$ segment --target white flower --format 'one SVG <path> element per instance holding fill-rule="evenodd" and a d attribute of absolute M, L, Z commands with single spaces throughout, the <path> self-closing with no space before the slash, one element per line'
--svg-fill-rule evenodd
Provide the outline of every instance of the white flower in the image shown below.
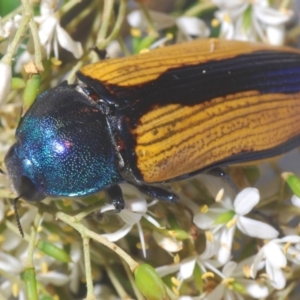
<path fill-rule="evenodd" d="M 218 272 L 218 274 L 222 280 L 218 286 L 210 293 L 206 294 L 203 299 L 208 300 L 234 299 L 243 299 L 240 294 L 245 294 L 250 296 L 255 299 L 267 297 L 269 293 L 268 287 L 265 285 L 253 280 L 245 278 L 244 268 L 248 266 L 250 261 L 254 258 L 249 258 L 237 264 L 236 262 L 230 261 L 223 267 L 222 272 Z"/>
<path fill-rule="evenodd" d="M 165 29 L 171 27 L 175 25 L 175 18 L 171 16 L 161 12 L 154 11 L 148 10 L 149 13 L 156 29 L 156 30 L 160 30 Z M 147 31 L 148 29 L 148 24 L 146 19 L 142 11 L 140 10 L 134 10 L 127 15 L 127 20 L 129 24 L 131 27 L 140 29 L 142 31 Z"/>
<path fill-rule="evenodd" d="M 152 235 L 157 244 L 162 248 L 168 252 L 172 253 L 173 252 L 177 252 L 183 249 L 183 245 L 182 241 L 176 239 L 176 238 L 169 236 L 164 235 L 158 232 L 154 231 Z"/>
<path fill-rule="evenodd" d="M 142 230 L 142 228 L 139 222 L 141 219 L 143 217 L 157 227 L 161 228 L 158 222 L 153 218 L 147 214 L 148 206 L 152 205 L 152 202 L 148 205 L 145 199 L 141 197 L 141 198 L 126 200 L 125 204 L 125 208 L 119 213 L 119 215 L 125 223 L 122 228 L 117 231 L 113 233 L 104 234 L 102 235 L 112 242 L 114 242 L 126 236 L 128 232 L 130 232 L 134 225 L 137 225 L 140 239 L 144 256 L 146 256 L 144 236 Z M 101 209 L 101 213 L 111 210 L 115 209 L 113 205 L 106 205 Z M 157 201 L 153 202 L 156 203 Z"/>
<path fill-rule="evenodd" d="M 197 213 L 194 217 L 194 223 L 200 228 L 204 230 L 209 230 L 213 235 L 215 242 L 219 243 L 219 249 L 217 254 L 218 260 L 222 263 L 226 263 L 230 257 L 233 238 L 236 228 L 236 227 L 243 233 L 248 236 L 264 239 L 271 239 L 278 236 L 278 231 L 269 225 L 259 221 L 245 217 L 245 215 L 249 213 L 259 201 L 259 193 L 257 189 L 253 188 L 244 188 L 236 197 L 233 202 L 228 196 L 221 201 L 212 205 L 206 213 Z"/>
<path fill-rule="evenodd" d="M 6 23 L 3 24 L 2 25 L 0 21 L 0 53 L 5 54 L 11 41 L 14 36 L 15 33 L 19 27 L 22 17 L 22 16 L 18 14 L 14 16 L 13 19 L 8 20 Z M 1 17 L 0 20 L 1 22 Z"/>
<path fill-rule="evenodd" d="M 281 45 L 284 43 L 285 31 L 284 25 L 290 20 L 293 14 L 292 11 L 286 10 L 281 10 L 270 7 L 268 1 L 262 0 L 254 0 L 256 1 L 244 0 L 231 1 L 221 0 L 213 0 L 213 2 L 221 9 L 216 12 L 216 17 L 221 23 L 221 31 L 220 36 L 229 39 L 235 39 L 251 41 L 261 41 L 276 45 Z"/>
<path fill-rule="evenodd" d="M 206 25 L 204 21 L 196 17 L 182 16 L 177 19 L 169 15 L 163 13 L 149 10 L 149 13 L 153 22 L 155 29 L 159 31 L 165 29 L 175 26 L 179 29 L 178 40 L 188 40 L 192 37 L 208 37 L 210 33 L 209 29 Z M 148 24 L 142 11 L 140 10 L 135 10 L 128 14 L 127 19 L 131 27 L 140 29 L 142 31 L 148 31 Z"/>
<path fill-rule="evenodd" d="M 208 271 L 212 271 L 215 273 L 219 273 L 217 268 L 221 266 L 219 262 L 212 258 L 214 254 L 214 250 L 210 247 L 209 243 L 208 243 L 205 251 L 200 255 L 188 257 L 177 264 L 168 265 L 159 267 L 156 269 L 157 273 L 162 277 L 177 272 L 177 279 L 179 282 L 178 286 L 176 286 L 176 289 L 179 289 L 183 281 L 188 279 L 192 277 L 196 264 L 199 267 L 203 275 L 207 274 Z"/>
<path fill-rule="evenodd" d="M 8 228 L 2 232 L 2 235 L 4 239 L 2 243 L 1 244 L 1 249 L 8 252 L 10 251 L 14 251 L 15 249 L 19 249 L 21 245 L 24 245 L 25 243 L 24 239 L 22 238 L 20 234 L 14 232 Z M 37 209 L 34 207 L 32 207 L 21 216 L 20 221 L 21 224 L 24 232 L 28 232 L 30 228 L 31 227 L 37 212 Z"/>
<path fill-rule="evenodd" d="M 21 262 L 20 264 L 20 260 L 11 255 L 7 253 L 0 252 L 0 269 L 6 272 L 12 276 L 17 277 L 20 282 L 21 280 L 20 275 L 23 270 L 23 266 Z M 13 291 L 13 282 L 2 277 L 1 280 L 0 290 L 0 294 L 6 297 L 6 299 L 10 299 L 12 295 Z M 19 287 L 18 285 L 18 299 L 26 299 L 25 296 L 25 284 L 24 286 L 20 285 Z"/>
<path fill-rule="evenodd" d="M 206 26 L 205 22 L 198 18 L 194 17 L 183 16 L 176 19 L 176 24 L 179 30 L 179 34 L 180 32 L 186 40 L 190 39 L 190 36 L 197 37 L 207 37 L 210 35 L 210 31 L 208 27 Z"/>
<path fill-rule="evenodd" d="M 17 30 L 19 26 L 22 19 L 22 16 L 18 14 L 14 16 L 13 19 L 10 20 L 3 24 L 2 25 L 0 21 L 0 39 L 4 39 L 8 37 Z M 1 22 L 1 17 L 0 20 Z"/>
<path fill-rule="evenodd" d="M 8 96 L 11 89 L 12 71 L 11 65 L 3 61 L 3 58 L 0 62 L 0 79 L 1 77 L 0 86 L 0 106 L 2 106 L 6 101 Z"/>
<path fill-rule="evenodd" d="M 300 241 L 300 237 L 295 235 L 291 235 L 280 239 L 275 239 L 269 242 L 260 249 L 254 260 L 250 273 L 252 278 L 255 278 L 258 270 L 264 265 L 269 278 L 270 282 L 275 289 L 281 289 L 285 287 L 286 281 L 283 270 L 287 265 L 288 261 L 292 262 L 298 265 L 300 264 L 300 251 L 297 246 L 299 246 Z M 296 244 L 295 246 L 291 246 L 292 244 Z"/>
<path fill-rule="evenodd" d="M 41 11 L 41 16 L 34 18 L 36 22 L 40 24 L 39 30 L 39 34 L 41 45 L 45 48 L 48 58 L 53 47 L 55 57 L 58 58 L 58 45 L 65 49 L 73 54 L 75 58 L 79 58 L 83 55 L 83 50 L 80 42 L 75 42 L 71 37 L 59 24 L 59 20 L 54 12 L 54 8 L 52 6 L 51 1 L 43 0 L 40 7 Z"/>

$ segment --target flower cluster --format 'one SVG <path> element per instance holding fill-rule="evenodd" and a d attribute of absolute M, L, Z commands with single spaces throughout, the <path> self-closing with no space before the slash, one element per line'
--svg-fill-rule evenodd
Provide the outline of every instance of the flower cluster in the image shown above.
<path fill-rule="evenodd" d="M 260 174 L 260 180 L 244 169 L 230 175 L 242 190 L 235 192 L 225 180 L 202 174 L 194 179 L 171 184 L 181 200 L 177 205 L 169 205 L 154 199 L 150 200 L 130 186 L 122 186 L 126 206 L 119 214 L 115 214 L 113 205 L 107 204 L 104 194 L 73 200 L 60 199 L 41 203 L 38 210 L 34 205 L 21 204 L 21 222 L 25 235 L 25 239 L 20 238 L 13 216 L 10 201 L 15 198 L 5 180 L 0 182 L 0 193 L 4 201 L 0 200 L 0 299 L 25 299 L 28 292 L 23 273 L 34 265 L 36 284 L 35 288 L 41 297 L 56 299 L 59 292 L 65 299 L 78 298 L 85 294 L 87 299 L 124 299 L 131 298 L 142 299 L 137 282 L 144 282 L 140 277 L 135 283 L 132 274 L 139 262 L 147 260 L 165 282 L 160 282 L 164 296 L 166 284 L 170 298 L 183 300 L 198 299 L 202 300 L 279 298 L 279 295 L 292 296 L 299 285 L 298 280 L 300 268 L 300 241 L 297 217 L 300 213 L 300 184 L 297 180 L 291 201 L 289 192 L 281 188 L 279 171 L 286 170 L 280 159 L 278 168 L 266 163 L 254 171 Z M 45 0 L 37 1 L 21 0 L 22 4 L 7 11 L 0 19 L 0 133 L 0 154 L 2 158 L 13 141 L 14 130 L 20 117 L 21 105 L 26 111 L 25 91 L 33 77 L 37 74 L 40 92 L 66 79 L 71 83 L 75 83 L 77 71 L 84 65 L 103 59 L 102 50 L 106 49 L 109 58 L 147 51 L 170 44 L 205 38 L 235 39 L 281 46 L 289 39 L 289 44 L 295 40 L 295 32 L 299 32 L 299 15 L 293 7 L 293 1 L 235 0 L 177 1 L 151 1 Z M 290 160 L 288 171 L 299 171 L 297 151 Z M 264 178 L 265 173 L 271 173 L 275 176 L 269 182 Z M 295 30 L 287 36 L 287 29 L 294 26 Z M 35 215 L 43 215 L 37 225 Z M 34 88 L 33 99 L 38 91 Z M 93 214 L 101 218 L 92 218 Z"/>

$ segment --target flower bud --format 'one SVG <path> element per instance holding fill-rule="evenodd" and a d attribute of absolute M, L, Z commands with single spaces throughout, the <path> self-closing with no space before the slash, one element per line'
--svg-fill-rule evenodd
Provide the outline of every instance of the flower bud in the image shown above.
<path fill-rule="evenodd" d="M 296 196 L 300 197 L 300 178 L 295 175 L 296 174 L 286 172 L 282 174 L 283 179 L 285 179 L 285 180 L 290 187 L 293 192 Z"/>
<path fill-rule="evenodd" d="M 43 252 L 51 257 L 52 257 L 59 261 L 67 263 L 72 261 L 71 258 L 67 252 L 62 249 L 59 248 L 53 244 L 48 242 L 43 241 L 39 241 L 37 245 L 38 250 L 39 249 Z"/>
<path fill-rule="evenodd" d="M 28 268 L 23 272 L 22 277 L 23 281 L 24 280 L 26 287 L 27 298 L 33 300 L 38 300 L 36 275 L 34 268 Z"/>
<path fill-rule="evenodd" d="M 134 272 L 135 280 L 137 286 L 141 293 L 149 300 L 168 300 L 169 298 L 167 293 L 166 288 L 164 283 L 160 277 L 156 272 L 154 268 L 147 264 L 141 264 L 136 268 Z"/>
<path fill-rule="evenodd" d="M 38 74 L 34 74 L 27 80 L 25 88 L 23 94 L 23 103 L 24 111 L 25 113 L 35 100 L 38 94 L 39 86 L 40 86 L 41 76 Z"/>

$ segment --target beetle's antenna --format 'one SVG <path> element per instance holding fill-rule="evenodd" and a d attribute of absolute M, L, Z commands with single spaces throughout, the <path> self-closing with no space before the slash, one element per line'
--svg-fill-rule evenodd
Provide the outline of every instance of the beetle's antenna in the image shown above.
<path fill-rule="evenodd" d="M 24 238 L 24 234 L 21 224 L 19 216 L 17 209 L 17 203 L 21 196 L 18 197 L 13 200 L 13 204 L 16 220 L 19 231 L 22 237 L 23 238 Z"/>

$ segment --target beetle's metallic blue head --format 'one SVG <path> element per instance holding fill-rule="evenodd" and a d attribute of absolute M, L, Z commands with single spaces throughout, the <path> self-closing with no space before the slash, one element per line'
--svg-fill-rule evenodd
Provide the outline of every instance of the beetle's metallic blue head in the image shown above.
<path fill-rule="evenodd" d="M 93 193 L 113 184 L 120 182 L 121 178 L 117 170 L 114 151 L 104 115 L 94 106 L 90 104 L 86 97 L 67 84 L 63 84 L 40 95 L 21 121 L 16 133 L 16 142 L 10 149 L 5 158 L 6 167 L 16 193 L 27 201 L 39 201 L 48 196 L 80 196 Z"/>

